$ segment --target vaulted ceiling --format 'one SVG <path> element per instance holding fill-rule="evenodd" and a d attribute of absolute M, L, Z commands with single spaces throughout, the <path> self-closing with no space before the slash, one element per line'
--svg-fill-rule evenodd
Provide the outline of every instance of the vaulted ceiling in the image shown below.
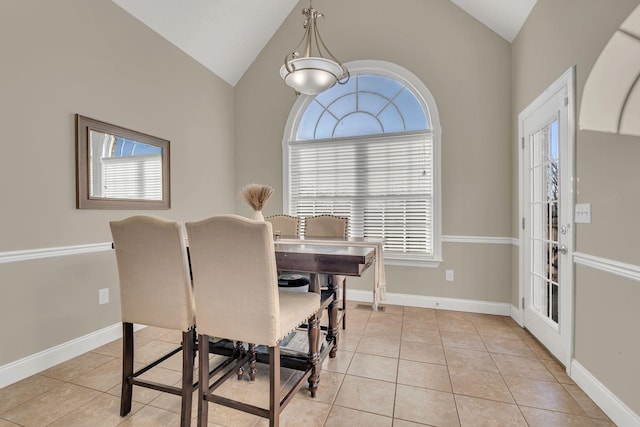
<path fill-rule="evenodd" d="M 112 0 L 118 5 L 216 74 L 232 86 L 236 84 L 294 7 L 298 4 L 298 0 L 238 0 L 234 1 L 224 0 Z M 508 41 L 512 42 L 535 4 L 537 0 L 450 0 L 478 20 Z"/>

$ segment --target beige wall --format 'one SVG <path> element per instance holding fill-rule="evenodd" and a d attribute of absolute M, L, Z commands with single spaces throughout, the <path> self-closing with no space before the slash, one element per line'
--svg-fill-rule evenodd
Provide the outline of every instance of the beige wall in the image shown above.
<path fill-rule="evenodd" d="M 506 237 L 511 235 L 511 211 L 510 80 L 511 48 L 507 42 L 447 0 L 401 0 L 392 2 L 381 0 L 325 0 L 316 6 L 327 16 L 320 24 L 321 34 L 332 52 L 344 62 L 367 59 L 393 62 L 411 71 L 429 88 L 437 103 L 442 129 L 442 222 L 444 235 Z M 295 99 L 294 93 L 281 82 L 278 72 L 285 54 L 294 47 L 302 34 L 301 9 L 308 4 L 303 0 L 294 9 L 236 87 L 236 192 L 246 183 L 257 182 L 271 184 L 277 190 L 264 211 L 266 215 L 282 211 L 282 139 L 285 122 Z M 511 269 L 510 246 L 490 249 L 489 265 L 479 266 L 473 256 L 488 245 L 446 243 L 442 246 L 446 262 L 438 269 L 387 266 L 388 292 L 505 302 L 510 302 L 510 279 Z M 456 281 L 452 283 L 444 281 L 446 265 L 455 268 Z M 349 287 L 370 290 L 370 284 L 351 279 Z M 237 212 L 249 214 L 248 207 L 238 199 Z"/>
<path fill-rule="evenodd" d="M 636 0 L 617 0 L 613 2 L 598 0 L 539 0 L 513 45 L 513 123 L 517 121 L 517 115 L 570 66 L 576 65 L 577 114 L 586 78 L 603 47 L 624 19 L 640 2 Z M 640 180 L 638 176 L 638 160 L 640 156 L 640 138 L 618 136 L 595 132 L 578 131 L 576 145 L 577 203 L 592 203 L 592 223 L 576 225 L 576 250 L 581 253 L 640 266 L 638 211 L 640 207 Z M 637 362 L 640 358 L 640 343 L 637 330 L 640 320 L 637 304 L 640 299 L 640 283 L 580 265 L 576 267 L 575 286 L 575 359 L 636 413 L 640 413 L 638 386 L 640 378 Z M 514 186 L 512 231 L 517 236 L 517 187 Z M 514 152 L 513 165 L 514 177 L 517 177 L 517 152 Z M 511 295 L 519 293 L 516 283 Z"/>
<path fill-rule="evenodd" d="M 0 5 L 0 127 L 3 133 L 0 160 L 0 252 L 81 245 L 111 241 L 107 222 L 134 214 L 140 211 L 75 210 L 75 139 L 74 114 L 80 114 L 171 140 L 172 210 L 146 212 L 177 220 L 201 219 L 211 214 L 234 211 L 234 161 L 233 88 L 108 0 L 58 0 L 54 2 L 33 0 L 2 0 Z M 113 254 L 106 252 L 0 264 L 0 366 L 117 323 L 120 319 L 117 276 Z M 97 298 L 99 288 L 110 288 L 111 304 L 98 306 Z"/>

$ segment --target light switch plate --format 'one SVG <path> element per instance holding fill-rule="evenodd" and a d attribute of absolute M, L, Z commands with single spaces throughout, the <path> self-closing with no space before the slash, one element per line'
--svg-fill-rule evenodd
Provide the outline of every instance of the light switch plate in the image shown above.
<path fill-rule="evenodd" d="M 454 271 L 452 270 L 446 270 L 445 273 L 445 277 L 446 281 L 454 281 Z"/>
<path fill-rule="evenodd" d="M 99 289 L 99 299 L 98 304 L 101 305 L 107 304 L 109 301 L 109 288 L 102 288 L 104 289 Z"/>
<path fill-rule="evenodd" d="M 581 204 L 575 204 L 575 223 L 587 223 L 585 224 L 591 223 L 591 203 L 583 203 Z"/>

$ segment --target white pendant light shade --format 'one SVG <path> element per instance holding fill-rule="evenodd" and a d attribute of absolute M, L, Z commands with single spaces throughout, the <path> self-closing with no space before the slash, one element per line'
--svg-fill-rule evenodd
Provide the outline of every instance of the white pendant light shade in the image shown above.
<path fill-rule="evenodd" d="M 292 71 L 288 70 L 286 65 L 283 65 L 280 70 L 280 74 L 286 84 L 298 92 L 307 95 L 315 95 L 324 91 L 335 85 L 338 80 L 343 73 L 342 67 L 334 61 L 325 58 L 315 57 L 304 57 L 291 60 L 288 64 Z"/>
<path fill-rule="evenodd" d="M 296 93 L 308 95 L 316 95 L 332 87 L 337 83 L 344 84 L 349 80 L 349 72 L 329 51 L 319 34 L 317 26 L 317 18 L 324 16 L 311 6 L 302 10 L 305 17 L 304 26 L 304 37 L 296 48 L 285 57 L 284 65 L 280 69 L 280 75 L 287 85 L 294 89 Z"/>

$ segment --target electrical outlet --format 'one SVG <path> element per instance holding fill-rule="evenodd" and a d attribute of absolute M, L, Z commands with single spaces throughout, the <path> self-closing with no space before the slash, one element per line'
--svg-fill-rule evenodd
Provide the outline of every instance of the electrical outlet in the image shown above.
<path fill-rule="evenodd" d="M 446 275 L 446 281 L 454 281 L 454 270 L 447 270 L 445 271 Z"/>
<path fill-rule="evenodd" d="M 109 303 L 109 288 L 102 288 L 104 289 L 99 289 L 98 299 L 98 303 L 99 305 L 103 305 Z"/>

